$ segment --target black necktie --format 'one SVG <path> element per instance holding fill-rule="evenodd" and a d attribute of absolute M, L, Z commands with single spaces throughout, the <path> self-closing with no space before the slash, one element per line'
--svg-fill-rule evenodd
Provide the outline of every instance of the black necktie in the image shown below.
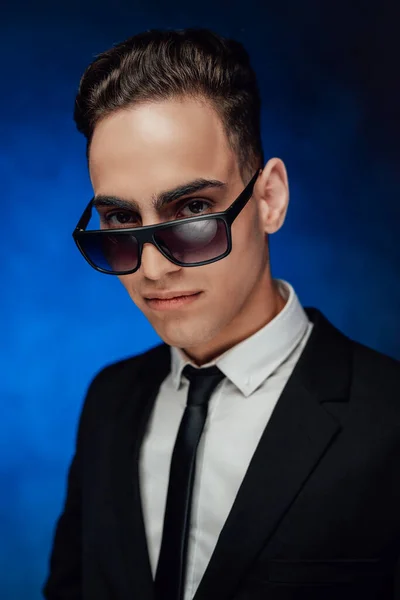
<path fill-rule="evenodd" d="M 182 600 L 184 591 L 186 558 L 188 534 L 190 523 L 191 501 L 195 471 L 196 451 L 203 429 L 207 414 L 208 402 L 213 390 L 224 377 L 223 373 L 215 366 L 208 368 L 195 368 L 189 365 L 184 368 L 183 373 L 190 381 L 187 403 L 179 428 L 172 455 L 161 546 L 155 579 L 155 594 L 156 600 Z"/>

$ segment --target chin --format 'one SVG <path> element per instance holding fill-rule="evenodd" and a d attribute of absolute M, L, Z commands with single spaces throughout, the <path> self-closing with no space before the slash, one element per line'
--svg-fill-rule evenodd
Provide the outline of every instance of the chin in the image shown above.
<path fill-rule="evenodd" d="M 153 326 L 157 333 L 162 339 L 168 345 L 180 348 L 195 348 L 212 340 L 215 335 L 217 329 L 203 323 L 183 323 L 176 320 L 167 325 L 165 322 L 158 328 L 153 322 Z"/>

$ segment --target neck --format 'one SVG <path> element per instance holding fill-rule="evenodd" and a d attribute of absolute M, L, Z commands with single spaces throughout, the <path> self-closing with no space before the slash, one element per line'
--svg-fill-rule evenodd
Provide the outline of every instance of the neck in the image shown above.
<path fill-rule="evenodd" d="M 217 358 L 225 352 L 258 331 L 276 317 L 286 304 L 286 300 L 281 295 L 276 284 L 272 279 L 269 272 L 265 277 L 260 280 L 239 313 L 235 317 L 233 321 L 214 338 L 207 343 L 199 347 L 187 349 L 182 349 L 192 362 L 198 366 L 201 366 Z"/>

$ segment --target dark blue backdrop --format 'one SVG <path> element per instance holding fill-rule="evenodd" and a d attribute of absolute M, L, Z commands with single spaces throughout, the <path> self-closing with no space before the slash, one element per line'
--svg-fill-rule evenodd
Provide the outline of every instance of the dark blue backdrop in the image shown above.
<path fill-rule="evenodd" d="M 1 74 L 0 115 L 1 146 L 0 155 L 2 233 L 0 237 L 2 278 L 0 301 L 2 320 L 1 350 L 2 416 L 0 423 L 0 599 L 5 600 L 38 600 L 46 570 L 53 529 L 64 497 L 66 472 L 73 449 L 76 425 L 86 387 L 94 373 L 107 362 L 144 350 L 158 342 L 157 336 L 126 295 L 118 280 L 95 273 L 82 259 L 72 243 L 71 232 L 91 192 L 84 156 L 84 141 L 74 129 L 71 110 L 80 73 L 96 53 L 141 30 L 154 27 L 208 26 L 247 44 L 260 80 L 264 100 L 263 133 L 266 155 L 279 155 L 287 162 L 291 184 L 291 202 L 285 228 L 271 239 L 273 275 L 290 280 L 304 304 L 318 306 L 344 333 L 400 359 L 399 201 L 398 152 L 400 97 L 397 60 L 399 49 L 397 2 L 359 3 L 341 0 L 275 3 L 204 1 L 200 4 L 147 1 L 25 3 L 17 0 L 3 9 L 0 21 Z"/>

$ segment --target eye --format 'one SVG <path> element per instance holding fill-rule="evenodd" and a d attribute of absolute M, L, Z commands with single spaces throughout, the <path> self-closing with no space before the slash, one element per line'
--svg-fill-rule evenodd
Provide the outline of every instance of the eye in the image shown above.
<path fill-rule="evenodd" d="M 213 205 L 209 202 L 204 200 L 192 200 L 182 207 L 181 212 L 184 217 L 188 217 L 195 216 L 201 214 L 211 207 Z"/>
<path fill-rule="evenodd" d="M 135 216 L 131 213 L 123 211 L 119 211 L 117 212 L 112 212 L 102 215 L 102 218 L 107 225 L 113 227 L 120 227 L 124 225 L 131 225 L 135 223 Z"/>

